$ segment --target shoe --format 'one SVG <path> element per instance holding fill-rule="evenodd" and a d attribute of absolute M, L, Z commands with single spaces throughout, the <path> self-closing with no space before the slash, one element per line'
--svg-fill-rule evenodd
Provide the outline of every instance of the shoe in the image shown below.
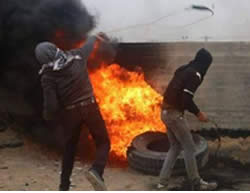
<path fill-rule="evenodd" d="M 59 191 L 69 191 L 71 182 L 69 180 L 68 182 L 64 182 L 60 184 L 59 189 Z"/>
<path fill-rule="evenodd" d="M 69 186 L 64 186 L 60 185 L 59 187 L 59 191 L 69 191 Z"/>
<path fill-rule="evenodd" d="M 92 185 L 95 191 L 107 191 L 107 188 L 102 177 L 93 169 L 91 169 L 85 172 L 85 176 L 87 179 Z"/>
<path fill-rule="evenodd" d="M 202 179 L 200 179 L 198 183 L 199 184 L 195 184 L 192 186 L 192 190 L 208 191 L 216 190 L 218 186 L 219 185 L 215 182 L 207 182 Z"/>
<path fill-rule="evenodd" d="M 159 183 L 156 185 L 156 189 L 159 190 L 168 190 L 168 185 L 163 184 Z"/>

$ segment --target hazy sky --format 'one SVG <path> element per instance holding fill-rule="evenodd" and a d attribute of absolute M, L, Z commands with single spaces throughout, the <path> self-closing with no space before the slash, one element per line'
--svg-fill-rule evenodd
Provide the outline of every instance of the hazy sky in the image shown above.
<path fill-rule="evenodd" d="M 250 41 L 250 0 L 82 0 L 91 13 L 97 16 L 98 20 L 98 26 L 96 31 L 104 31 L 111 35 L 119 38 L 125 42 L 148 42 L 183 41 L 183 40 L 192 41 L 200 41 L 206 39 L 209 41 Z M 188 10 L 184 9 L 189 7 L 194 4 L 197 5 L 204 5 L 210 8 L 214 11 L 215 15 L 210 17 L 210 13 L 206 11 Z"/>

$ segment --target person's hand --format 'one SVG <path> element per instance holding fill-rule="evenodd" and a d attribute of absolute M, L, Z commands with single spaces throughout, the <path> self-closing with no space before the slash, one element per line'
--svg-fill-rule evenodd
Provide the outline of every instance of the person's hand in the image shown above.
<path fill-rule="evenodd" d="M 208 122 L 209 121 L 207 115 L 203 112 L 199 112 L 197 115 L 198 120 L 202 122 Z"/>
<path fill-rule="evenodd" d="M 105 42 L 103 41 L 109 41 L 109 39 L 107 35 L 103 32 L 99 32 L 96 36 L 98 40 Z"/>

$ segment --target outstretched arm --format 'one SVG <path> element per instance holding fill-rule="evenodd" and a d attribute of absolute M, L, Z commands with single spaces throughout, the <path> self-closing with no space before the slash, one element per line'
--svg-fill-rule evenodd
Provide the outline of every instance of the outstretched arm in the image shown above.
<path fill-rule="evenodd" d="M 91 54 L 93 50 L 95 47 L 96 45 L 97 47 L 98 42 L 106 41 L 105 38 L 106 37 L 105 34 L 101 33 L 98 34 L 94 36 L 91 36 L 89 37 L 81 48 L 79 48 L 80 55 L 82 56 L 84 60 L 87 60 Z"/>
<path fill-rule="evenodd" d="M 79 53 L 84 60 L 87 60 L 89 57 L 94 48 L 96 41 L 96 36 L 92 36 L 88 38 L 82 47 L 78 49 Z"/>

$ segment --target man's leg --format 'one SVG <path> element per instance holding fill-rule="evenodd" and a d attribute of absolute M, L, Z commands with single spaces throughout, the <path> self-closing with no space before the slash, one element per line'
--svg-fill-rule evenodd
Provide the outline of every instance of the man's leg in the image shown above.
<path fill-rule="evenodd" d="M 195 155 L 196 150 L 194 141 L 188 126 L 187 122 L 184 117 L 178 117 L 178 120 L 176 124 L 176 128 L 174 131 L 174 133 L 176 137 L 180 143 L 184 151 L 184 157 L 185 165 L 189 180 L 190 180 L 192 186 L 192 190 L 215 190 L 218 186 L 216 182 L 213 182 L 209 183 L 201 179 L 201 178 L 198 171 L 197 163 Z"/>
<path fill-rule="evenodd" d="M 170 144 L 170 148 L 168 152 L 162 167 L 160 174 L 160 182 L 159 188 L 160 186 L 160 185 L 165 186 L 167 186 L 173 170 L 176 160 L 181 151 L 181 147 L 179 143 L 176 139 L 173 133 L 172 132 L 170 127 L 168 127 L 168 131 L 167 133 Z"/>
<path fill-rule="evenodd" d="M 184 157 L 185 165 L 189 180 L 192 182 L 200 179 L 200 176 L 198 170 L 195 154 L 196 150 L 194 141 L 188 126 L 187 122 L 184 117 L 180 116 L 177 118 L 176 125 L 176 129 L 173 131 L 177 139 L 181 145 L 184 152 Z"/>
<path fill-rule="evenodd" d="M 100 174 L 102 176 L 105 167 L 108 159 L 110 147 L 110 142 L 105 123 L 98 108 L 94 109 L 92 109 L 90 114 L 89 115 L 89 116 L 85 122 L 87 126 L 89 129 L 89 131 L 93 138 L 95 142 L 96 148 L 96 157 L 92 167 L 96 169 Z"/>
<path fill-rule="evenodd" d="M 166 126 L 167 128 L 167 133 L 170 145 L 170 148 L 164 161 L 162 169 L 161 168 L 159 183 L 157 184 L 157 188 L 160 189 L 166 189 L 168 185 L 168 182 L 170 178 L 177 158 L 181 150 L 181 147 L 173 132 L 171 131 L 174 130 L 176 126 L 175 123 L 175 112 L 173 111 L 169 111 L 165 109 L 163 109 L 161 113 L 161 119 Z"/>
<path fill-rule="evenodd" d="M 89 129 L 89 131 L 93 138 L 95 142 L 96 148 L 96 157 L 94 162 L 89 172 L 91 172 L 86 174 L 88 178 L 96 190 L 105 190 L 106 188 L 104 184 L 102 176 L 103 176 L 104 170 L 105 167 L 108 159 L 110 148 L 110 142 L 105 123 L 102 117 L 98 107 L 97 104 L 93 104 L 88 107 L 88 113 L 86 118 L 85 121 L 86 124 Z M 100 176 L 101 180 L 99 178 Z"/>
<path fill-rule="evenodd" d="M 63 119 L 64 125 L 64 134 L 66 139 L 64 149 L 62 163 L 62 168 L 61 177 L 60 190 L 69 190 L 70 184 L 70 179 L 72 172 L 72 171 L 74 164 L 74 160 L 80 135 L 81 129 L 81 123 L 79 113 L 80 112 L 75 110 L 70 112 L 68 112 L 64 117 L 64 121 Z"/>

